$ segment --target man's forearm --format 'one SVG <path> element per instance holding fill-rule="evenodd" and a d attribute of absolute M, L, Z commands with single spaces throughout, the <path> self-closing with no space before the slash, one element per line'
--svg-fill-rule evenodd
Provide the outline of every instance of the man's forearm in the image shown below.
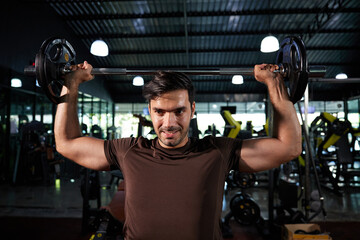
<path fill-rule="evenodd" d="M 57 151 L 65 157 L 84 167 L 96 170 L 109 170 L 109 164 L 106 158 L 104 150 L 104 140 L 87 137 L 82 137 L 79 122 L 77 109 L 78 97 L 78 88 L 81 83 L 91 80 L 93 77 L 91 74 L 92 66 L 85 61 L 84 63 L 73 66 L 73 72 L 65 76 L 65 84 L 62 90 L 62 95 L 65 100 L 65 102 L 58 104 L 56 113 L 54 131 Z"/>
<path fill-rule="evenodd" d="M 57 147 L 61 147 L 67 141 L 81 136 L 81 132 L 78 117 L 77 111 L 78 95 L 78 83 L 72 82 L 70 86 L 64 86 L 61 94 L 64 95 L 66 94 L 66 102 L 58 104 L 55 119 L 54 130 Z"/>
<path fill-rule="evenodd" d="M 289 99 L 288 93 L 286 88 L 281 78 L 274 78 L 274 82 L 268 85 L 268 88 L 270 100 L 273 106 L 274 119 L 273 120 L 273 137 L 279 139 L 282 143 L 286 144 L 291 152 L 294 153 L 294 157 L 300 154 L 301 150 L 301 129 L 293 103 Z"/>

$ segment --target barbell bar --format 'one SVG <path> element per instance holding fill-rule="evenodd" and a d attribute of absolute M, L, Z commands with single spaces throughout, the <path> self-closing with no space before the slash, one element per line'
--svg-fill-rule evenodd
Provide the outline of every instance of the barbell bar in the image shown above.
<path fill-rule="evenodd" d="M 235 75 L 254 76 L 253 68 L 221 68 L 217 69 L 181 69 L 171 70 L 167 69 L 167 71 L 180 72 L 190 75 L 212 76 L 215 75 Z M 92 68 L 91 74 L 96 76 L 107 75 L 154 75 L 158 70 L 137 69 L 115 68 Z M 326 66 L 315 65 L 317 66 L 309 66 L 308 70 L 310 78 L 321 78 L 325 76 L 326 72 Z M 28 66 L 24 68 L 24 73 L 29 76 L 36 76 L 36 68 L 33 66 Z M 64 67 L 59 69 L 63 75 L 71 72 L 70 67 Z M 274 72 L 278 72 L 284 75 L 286 74 L 284 71 L 284 67 L 279 64 L 279 70 L 275 70 Z"/>
<path fill-rule="evenodd" d="M 60 103 L 62 99 L 60 96 L 61 89 L 64 84 L 63 77 L 71 71 L 70 66 L 75 64 L 76 52 L 69 42 L 65 39 L 61 38 L 51 37 L 43 42 L 35 59 L 35 66 L 26 66 L 24 70 L 25 75 L 36 76 L 38 83 L 50 100 L 56 104 Z M 294 103 L 298 102 L 302 97 L 305 91 L 309 77 L 314 78 L 321 78 L 325 76 L 326 70 L 326 66 L 308 66 L 305 46 L 301 38 L 294 36 L 288 36 L 280 43 L 280 48 L 277 54 L 276 63 L 280 68 L 275 71 L 280 73 L 288 83 L 288 88 L 290 100 Z M 190 75 L 235 75 L 254 76 L 253 68 L 221 68 L 219 69 L 183 69 L 171 70 L 177 72 L 181 72 Z M 158 71 L 152 70 L 137 70 L 122 68 L 93 68 L 91 73 L 94 75 L 153 75 Z"/>

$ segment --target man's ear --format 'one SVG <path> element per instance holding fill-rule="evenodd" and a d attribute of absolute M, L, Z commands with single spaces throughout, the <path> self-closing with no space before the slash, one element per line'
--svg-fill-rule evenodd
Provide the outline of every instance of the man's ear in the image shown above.
<path fill-rule="evenodd" d="M 191 113 L 192 111 L 191 116 L 191 120 L 194 116 L 195 110 L 195 101 L 194 101 L 191 106 Z"/>

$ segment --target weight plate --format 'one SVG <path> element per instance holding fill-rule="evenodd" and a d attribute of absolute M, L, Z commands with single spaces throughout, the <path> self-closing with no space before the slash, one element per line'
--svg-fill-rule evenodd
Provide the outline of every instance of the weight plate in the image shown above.
<path fill-rule="evenodd" d="M 258 222 L 260 218 L 260 210 L 259 206 L 255 203 L 249 195 L 241 193 L 240 193 L 238 194 L 237 194 L 231 199 L 230 204 L 230 208 L 233 215 L 236 221 L 241 224 L 246 225 L 250 225 Z"/>
<path fill-rule="evenodd" d="M 308 81 L 308 65 L 305 46 L 301 38 L 294 36 L 290 36 L 292 37 L 287 37 L 281 42 L 279 51 L 278 52 L 276 60 L 276 64 L 282 64 L 286 70 L 286 75 L 283 79 L 288 82 L 288 87 L 290 100 L 294 103 L 298 102 L 304 94 Z"/>
<path fill-rule="evenodd" d="M 66 66 L 75 65 L 75 60 L 76 54 L 74 49 L 68 41 L 60 38 L 53 37 L 44 41 L 40 48 L 39 52 L 36 56 L 35 61 L 36 76 L 39 84 L 45 93 L 48 97 L 53 103 L 57 104 L 61 102 L 60 94 L 63 86 L 64 85 L 62 69 Z"/>
<path fill-rule="evenodd" d="M 256 177 L 254 173 L 248 173 L 236 171 L 234 173 L 234 178 L 233 176 L 236 185 L 241 188 L 244 189 L 249 188 L 254 186 L 256 181 Z"/>

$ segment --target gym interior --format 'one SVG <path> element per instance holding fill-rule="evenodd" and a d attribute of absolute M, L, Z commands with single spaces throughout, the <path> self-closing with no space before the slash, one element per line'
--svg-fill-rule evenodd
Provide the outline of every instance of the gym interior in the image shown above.
<path fill-rule="evenodd" d="M 94 79 L 79 86 L 78 115 L 83 135 L 104 139 L 142 136 L 148 138 L 156 137 L 148 111 L 148 105 L 142 95 L 142 86 L 151 79 L 152 71 L 163 70 L 187 71 L 196 89 L 196 113 L 190 124 L 188 136 L 199 138 L 209 135 L 245 139 L 271 136 L 273 114 L 266 87 L 255 80 L 251 70 L 255 64 L 268 63 L 281 64 L 287 72 L 286 83 L 302 128 L 303 151 L 299 157 L 274 169 L 250 174 L 232 170 L 225 181 L 222 214 L 222 239 L 317 239 L 356 240 L 360 234 L 360 80 L 359 65 L 360 46 L 360 1 L 350 0 L 281 1 L 277 0 L 166 0 L 104 1 L 15 0 L 4 3 L 0 9 L 1 41 L 3 48 L 0 60 L 0 221 L 2 235 L 14 239 L 122 239 L 123 220 L 113 216 L 106 210 L 116 202 L 116 193 L 123 191 L 123 176 L 119 168 L 106 172 L 97 172 L 80 166 L 59 154 L 56 149 L 53 130 L 58 98 L 57 92 L 67 66 L 87 61 L 100 71 Z M 269 36 L 276 37 L 279 43 L 275 50 L 261 49 L 262 40 Z M 96 40 L 106 44 L 108 52 L 102 55 L 91 50 Z M 58 55 L 65 55 L 65 62 L 58 59 Z"/>

